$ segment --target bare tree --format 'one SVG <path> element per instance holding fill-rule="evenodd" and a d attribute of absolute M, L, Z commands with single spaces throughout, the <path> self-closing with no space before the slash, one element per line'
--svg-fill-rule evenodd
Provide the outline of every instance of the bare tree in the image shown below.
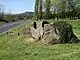
<path fill-rule="evenodd" d="M 42 10 L 42 0 L 39 0 L 39 8 L 38 13 L 38 17 L 41 21 L 42 17 L 42 13 L 43 15 Z"/>
<path fill-rule="evenodd" d="M 4 17 L 4 13 L 5 9 L 3 5 L 4 4 L 0 4 L 0 19 L 3 19 Z"/>
<path fill-rule="evenodd" d="M 38 8 L 39 4 L 39 0 L 35 0 L 35 10 L 34 14 L 36 19 L 38 19 L 38 12 L 39 6 Z"/>

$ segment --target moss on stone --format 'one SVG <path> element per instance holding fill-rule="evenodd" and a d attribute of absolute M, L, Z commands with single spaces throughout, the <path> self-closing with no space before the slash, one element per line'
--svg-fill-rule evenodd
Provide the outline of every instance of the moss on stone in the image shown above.
<path fill-rule="evenodd" d="M 60 21 L 59 22 L 55 22 L 54 25 L 55 28 L 58 29 L 60 37 L 59 39 L 60 43 L 77 43 L 78 42 L 78 38 L 74 35 L 72 28 L 72 26 L 66 22 Z"/>

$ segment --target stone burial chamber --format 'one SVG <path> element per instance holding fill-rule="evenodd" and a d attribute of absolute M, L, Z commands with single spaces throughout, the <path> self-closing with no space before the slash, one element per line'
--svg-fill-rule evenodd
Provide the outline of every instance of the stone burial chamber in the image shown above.
<path fill-rule="evenodd" d="M 45 21 L 41 22 L 33 22 L 33 23 L 32 27 L 28 28 L 25 29 L 24 32 L 28 37 L 29 35 L 29 38 L 32 38 L 36 41 L 34 42 L 42 41 L 42 43 L 47 44 L 55 44 L 62 43 L 60 44 L 65 43 L 78 43 L 79 40 L 78 39 L 74 34 L 72 28 L 72 26 L 66 22 L 61 21 L 55 22 L 50 22 Z"/>

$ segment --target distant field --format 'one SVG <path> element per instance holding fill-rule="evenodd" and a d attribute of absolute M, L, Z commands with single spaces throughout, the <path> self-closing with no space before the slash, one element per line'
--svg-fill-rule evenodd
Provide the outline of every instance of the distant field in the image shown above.
<path fill-rule="evenodd" d="M 76 44 L 62 44 L 48 45 L 42 45 L 28 44 L 25 43 L 24 38 L 25 38 L 23 34 L 22 35 L 22 30 L 28 26 L 30 25 L 28 24 L 24 24 L 20 26 L 19 26 L 15 28 L 14 28 L 7 33 L 2 33 L 4 34 L 0 35 L 0 60 L 80 60 L 80 43 Z M 72 21 L 73 20 L 69 21 L 65 21 L 69 23 L 73 26 L 73 30 L 77 37 L 80 39 L 80 20 Z M 19 32 L 19 36 L 18 34 Z"/>

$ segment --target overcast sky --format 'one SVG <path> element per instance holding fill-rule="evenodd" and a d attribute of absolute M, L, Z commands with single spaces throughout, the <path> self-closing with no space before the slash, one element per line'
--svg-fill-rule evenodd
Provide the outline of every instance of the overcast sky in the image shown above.
<path fill-rule="evenodd" d="M 19 13 L 21 13 L 27 11 L 34 11 L 34 4 L 35 0 L 0 0 L 0 4 L 3 4 L 5 8 L 6 11 L 4 11 L 8 13 L 9 11 L 14 14 Z"/>

